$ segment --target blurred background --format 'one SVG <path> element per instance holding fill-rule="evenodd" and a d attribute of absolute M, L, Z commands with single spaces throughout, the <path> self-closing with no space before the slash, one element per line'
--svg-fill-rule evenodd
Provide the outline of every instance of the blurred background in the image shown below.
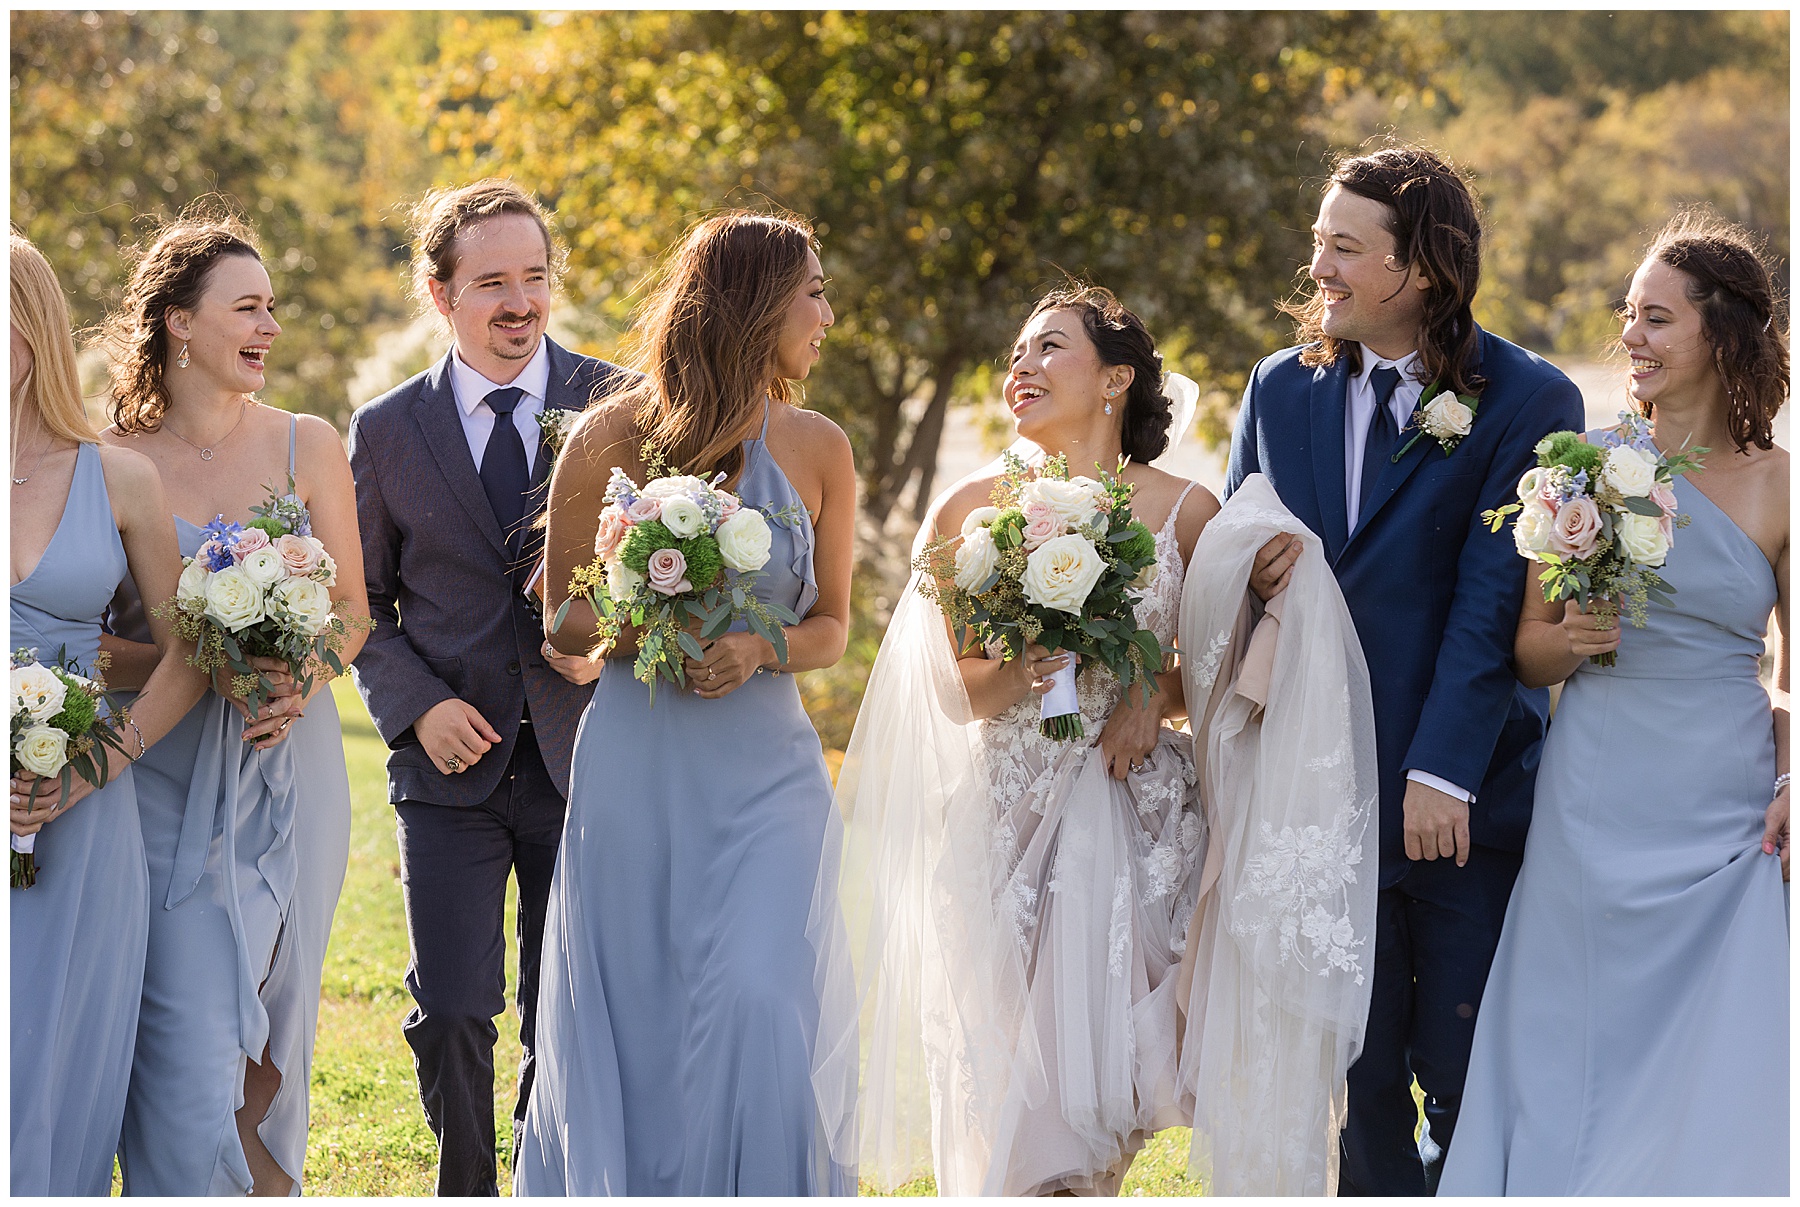
<path fill-rule="evenodd" d="M 1247 371 L 1292 334 L 1273 304 L 1297 289 L 1330 156 L 1389 134 L 1433 145 L 1472 173 L 1489 235 L 1476 318 L 1491 330 L 1552 358 L 1582 385 L 1593 419 L 1609 421 L 1623 400 L 1623 368 L 1607 359 L 1626 282 L 1649 235 L 1681 204 L 1703 203 L 1762 234 L 1787 283 L 1789 244 L 1789 15 L 1785 12 L 436 13 L 59 11 L 11 13 L 11 217 L 57 267 L 80 327 L 94 325 L 120 293 L 131 250 L 153 221 L 210 192 L 229 197 L 260 230 L 285 330 L 272 355 L 266 401 L 345 423 L 352 409 L 440 357 L 448 339 L 409 297 L 406 209 L 427 188 L 492 173 L 512 176 L 550 205 L 570 259 L 551 330 L 582 352 L 614 355 L 657 258 L 693 221 L 720 205 L 783 206 L 815 220 L 838 320 L 806 398 L 851 433 L 862 482 L 862 527 L 853 646 L 840 667 L 808 676 L 803 689 L 828 750 L 843 748 L 918 519 L 934 493 L 1004 447 L 1011 425 L 997 398 L 1002 359 L 1032 298 L 1068 271 L 1111 287 L 1151 325 L 1170 364 L 1202 384 L 1202 408 L 1173 466 L 1213 486 Z M 322 1029 L 309 1190 L 410 1194 L 432 1158 L 398 1033 L 405 933 L 394 929 L 393 843 L 372 735 L 346 712 L 359 812 L 358 846 L 333 948 Z M 1165 1190 L 1151 1152 L 1128 1188 Z M 361 1040 L 358 1008 L 391 1005 Z M 101 365 L 89 355 L 85 376 L 100 401 Z"/>

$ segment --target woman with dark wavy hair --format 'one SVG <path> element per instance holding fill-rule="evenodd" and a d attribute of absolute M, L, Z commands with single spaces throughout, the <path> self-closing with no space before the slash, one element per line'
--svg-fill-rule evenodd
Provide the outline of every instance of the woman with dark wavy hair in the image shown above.
<path fill-rule="evenodd" d="M 1527 592 L 1516 641 L 1517 674 L 1529 685 L 1565 684 L 1539 767 L 1533 823 L 1480 1013 L 1461 1118 L 1439 1193 L 1558 1195 L 1786 1195 L 1789 1191 L 1789 928 L 1785 885 L 1789 863 L 1789 665 L 1768 621 L 1788 631 L 1789 455 L 1773 443 L 1772 424 L 1789 391 L 1786 317 L 1756 239 L 1700 211 L 1677 215 L 1653 241 L 1629 285 L 1620 340 L 1630 359 L 1630 396 L 1663 452 L 1702 448 L 1704 467 L 1674 481 L 1681 522 L 1619 535 L 1673 587 L 1668 602 L 1651 601 L 1641 629 Z M 1774 702 L 1757 673 L 1765 648 L 1775 654 Z M 1588 440 L 1616 447 L 1612 431 L 1594 431 Z M 1588 658 L 1611 651 L 1617 664 L 1598 667 Z M 1622 461 L 1620 487 L 1636 493 Z"/>
<path fill-rule="evenodd" d="M 552 477 L 546 538 L 550 618 L 563 603 L 574 569 L 591 561 L 606 484 L 616 468 L 645 484 L 647 448 L 671 471 L 712 479 L 771 516 L 773 549 L 754 591 L 801 617 L 785 630 L 785 661 L 766 638 L 740 628 L 719 636 L 686 663 L 687 690 L 650 691 L 632 675 L 635 633 L 612 645 L 576 739 L 566 823 L 547 909 L 536 1022 L 537 1073 L 520 1139 L 514 1184 L 517 1194 L 746 1195 L 855 1194 L 855 1171 L 832 1161 L 809 1073 L 820 1000 L 808 928 L 813 884 L 832 817 L 831 782 L 792 673 L 831 666 L 845 652 L 856 481 L 848 441 L 832 421 L 795 405 L 833 318 L 811 229 L 792 219 L 734 210 L 701 221 L 674 252 L 638 324 L 637 384 L 594 403 L 573 430 Z M 577 599 L 548 640 L 562 652 L 588 654 L 597 640 L 590 604 Z"/>

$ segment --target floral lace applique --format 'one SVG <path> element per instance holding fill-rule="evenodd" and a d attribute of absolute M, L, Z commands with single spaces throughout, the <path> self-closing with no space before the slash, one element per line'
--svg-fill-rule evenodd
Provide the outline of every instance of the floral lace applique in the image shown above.
<path fill-rule="evenodd" d="M 1245 938 L 1278 928 L 1281 961 L 1297 960 L 1302 967 L 1326 976 L 1334 968 L 1351 973 L 1359 985 L 1365 976 L 1359 953 L 1369 937 L 1356 935 L 1345 908 L 1345 885 L 1354 882 L 1363 851 L 1349 836 L 1358 811 L 1348 800 L 1338 810 L 1329 829 L 1311 825 L 1298 829 L 1284 826 L 1278 833 L 1267 821 L 1261 825 L 1255 852 L 1244 861 L 1244 880 L 1235 900 L 1251 907 L 1231 922 L 1232 934 Z"/>

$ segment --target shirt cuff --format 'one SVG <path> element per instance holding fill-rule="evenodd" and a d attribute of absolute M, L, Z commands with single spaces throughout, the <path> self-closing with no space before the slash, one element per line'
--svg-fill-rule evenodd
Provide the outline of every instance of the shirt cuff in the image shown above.
<path fill-rule="evenodd" d="M 1416 769 L 1406 771 L 1406 778 L 1411 781 L 1418 782 L 1458 799 L 1466 803 L 1473 803 L 1474 794 L 1434 774 Z"/>

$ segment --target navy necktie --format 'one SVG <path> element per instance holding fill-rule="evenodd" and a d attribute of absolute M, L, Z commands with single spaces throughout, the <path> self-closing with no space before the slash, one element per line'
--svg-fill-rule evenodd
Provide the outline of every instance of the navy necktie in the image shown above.
<path fill-rule="evenodd" d="M 519 525 L 525 514 L 525 496 L 530 487 L 528 465 L 523 443 L 512 417 L 513 412 L 525 392 L 520 388 L 507 387 L 491 391 L 484 400 L 495 413 L 494 425 L 485 449 L 480 470 L 480 477 L 494 515 L 507 539 L 509 548 L 514 546 Z"/>
<path fill-rule="evenodd" d="M 1399 433 L 1389 403 L 1402 376 L 1396 368 L 1383 366 L 1375 368 L 1369 377 L 1376 404 L 1367 429 L 1363 455 L 1358 512 L 1358 522 L 1367 513 L 1371 505 L 1374 488 L 1384 467 L 1389 463 Z"/>

